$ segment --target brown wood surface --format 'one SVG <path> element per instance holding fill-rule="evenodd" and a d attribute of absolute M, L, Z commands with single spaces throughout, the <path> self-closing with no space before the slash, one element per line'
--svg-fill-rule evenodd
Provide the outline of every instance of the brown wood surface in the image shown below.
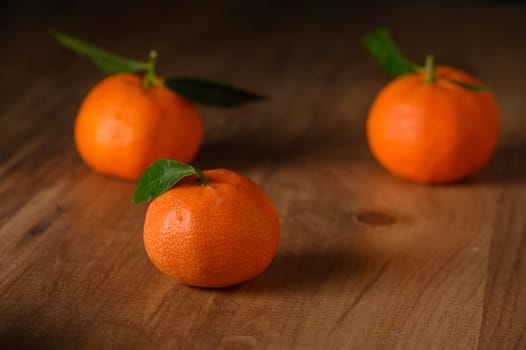
<path fill-rule="evenodd" d="M 526 349 L 526 21 L 526 7 L 519 4 L 474 3 L 438 5 L 411 3 L 360 6 L 282 2 L 247 4 L 240 1 L 205 5 L 194 2 L 119 5 L 74 1 L 61 3 L 62 7 L 24 5 L 13 1 L 0 7 L 1 86 L 0 109 L 0 348 L 233 349 L 306 349 L 329 348 L 381 349 Z M 72 127 L 76 109 L 87 90 L 102 77 L 93 66 L 58 46 L 46 33 L 53 27 L 130 56 L 144 58 L 151 47 L 160 51 L 159 72 L 201 76 L 272 94 L 273 100 L 233 110 L 202 109 L 206 127 L 206 142 L 195 164 L 203 168 L 226 167 L 247 175 L 261 185 L 275 203 L 281 219 L 282 236 L 275 260 L 261 276 L 245 284 L 221 290 L 207 290 L 183 286 L 159 273 L 148 260 L 142 244 L 142 226 L 146 205 L 131 205 L 134 184 L 111 179 L 92 172 L 80 161 L 72 142 Z M 436 59 L 471 71 L 491 84 L 503 111 L 498 152 L 488 167 L 467 181 L 447 186 L 422 186 L 394 178 L 376 164 L 367 148 L 364 133 L 365 116 L 374 96 L 389 78 L 370 60 L 358 42 L 361 34 L 380 25 L 390 27 L 404 51 L 416 61 L 432 51 Z"/>

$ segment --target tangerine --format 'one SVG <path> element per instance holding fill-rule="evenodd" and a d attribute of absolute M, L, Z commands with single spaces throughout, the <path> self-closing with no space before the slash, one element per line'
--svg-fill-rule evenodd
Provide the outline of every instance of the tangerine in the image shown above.
<path fill-rule="evenodd" d="M 367 137 L 370 148 L 376 159 L 386 168 L 395 175 L 421 183 L 446 183 L 462 179 L 478 171 L 489 161 L 496 148 L 498 138 L 499 120 L 499 110 L 494 96 L 488 91 L 471 91 L 451 82 L 451 80 L 471 84 L 481 84 L 476 78 L 460 70 L 445 66 L 436 67 L 437 79 L 430 83 L 425 81 L 423 72 L 419 72 L 400 76 L 384 87 L 377 96 L 370 110 L 367 121 Z"/>
<path fill-rule="evenodd" d="M 196 108 L 189 102 L 174 92 L 160 85 L 144 86 L 141 77 L 134 74 L 122 73 L 109 76 L 94 86 L 84 99 L 76 118 L 74 130 L 76 147 L 83 160 L 92 168 L 100 173 L 130 180 L 138 180 L 143 172 L 153 161 L 163 158 L 175 159 L 186 163 L 191 162 L 197 153 L 203 138 L 203 128 L 201 118 Z"/>
<path fill-rule="evenodd" d="M 144 243 L 147 254 L 156 267 L 165 274 L 185 284 L 202 287 L 227 287 L 250 279 L 261 273 L 270 263 L 274 256 L 278 245 L 280 228 L 279 219 L 273 204 L 260 187 L 250 180 L 229 170 L 217 169 L 202 172 L 203 176 L 207 179 L 206 183 L 196 181 L 195 175 L 186 178 L 151 202 L 148 208 L 144 225 Z"/>

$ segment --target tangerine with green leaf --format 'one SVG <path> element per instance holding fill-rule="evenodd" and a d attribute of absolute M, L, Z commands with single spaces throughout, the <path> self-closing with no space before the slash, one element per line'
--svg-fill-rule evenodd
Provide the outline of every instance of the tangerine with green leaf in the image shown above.
<path fill-rule="evenodd" d="M 80 156 L 93 169 L 104 174 L 130 180 L 137 180 L 148 166 L 157 159 L 165 158 L 174 159 L 187 163 L 194 159 L 203 141 L 203 127 L 200 115 L 194 104 L 219 107 L 234 107 L 248 102 L 260 100 L 262 96 L 226 85 L 199 79 L 184 77 L 174 77 L 162 78 L 157 75 L 155 69 L 156 52 L 152 50 L 148 63 L 122 57 L 108 52 L 75 38 L 59 33 L 52 33 L 61 44 L 92 61 L 104 72 L 111 75 L 94 86 L 84 99 L 78 112 L 74 127 L 75 143 Z"/>
<path fill-rule="evenodd" d="M 74 130 L 76 148 L 83 159 L 91 168 L 101 173 L 131 180 L 137 180 L 148 165 L 159 158 L 171 158 L 191 163 L 203 140 L 203 128 L 201 118 L 196 108 L 191 103 L 162 86 L 143 87 L 140 76 L 128 73 L 121 73 L 109 76 L 93 87 L 84 100 L 77 115 Z"/>
<path fill-rule="evenodd" d="M 148 208 L 144 224 L 144 245 L 149 258 L 160 271 L 184 284 L 201 287 L 228 287 L 252 279 L 265 270 L 274 257 L 279 240 L 280 232 L 279 218 L 271 201 L 259 186 L 247 178 L 229 170 L 221 169 L 201 171 L 191 166 L 172 160 L 159 160 L 152 164 L 141 177 L 134 195 L 134 203 L 153 199 Z"/>
<path fill-rule="evenodd" d="M 372 56 L 382 64 L 387 71 L 397 77 L 380 91 L 369 112 L 367 123 L 367 138 L 371 151 L 380 164 L 394 174 L 421 183 L 447 183 L 463 179 L 473 174 L 485 166 L 493 155 L 497 145 L 499 124 L 499 110 L 495 99 L 488 87 L 469 74 L 458 69 L 446 66 L 434 67 L 433 56 L 428 56 L 424 68 L 409 62 L 400 52 L 393 42 L 388 32 L 384 30 L 378 30 L 365 35 L 364 42 Z"/>

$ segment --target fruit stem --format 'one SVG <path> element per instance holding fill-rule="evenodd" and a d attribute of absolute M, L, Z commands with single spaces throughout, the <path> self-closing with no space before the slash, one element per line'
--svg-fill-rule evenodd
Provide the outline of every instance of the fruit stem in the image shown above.
<path fill-rule="evenodd" d="M 153 86 L 159 86 L 161 83 L 159 79 L 157 77 L 155 71 L 157 52 L 154 50 L 150 50 L 150 57 L 147 66 L 146 73 L 143 80 L 143 86 L 147 88 Z"/>
<path fill-rule="evenodd" d="M 434 59 L 433 55 L 427 55 L 426 57 L 424 71 L 424 83 L 428 84 L 432 84 L 433 83 L 437 80 L 437 76 L 435 70 Z"/>
<path fill-rule="evenodd" d="M 199 169 L 195 168 L 196 171 L 198 176 L 197 182 L 202 186 L 206 185 L 208 182 L 208 177 Z"/>

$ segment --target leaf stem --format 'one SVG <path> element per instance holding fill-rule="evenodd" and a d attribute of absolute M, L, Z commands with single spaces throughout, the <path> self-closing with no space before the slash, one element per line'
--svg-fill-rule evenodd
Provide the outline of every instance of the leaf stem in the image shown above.
<path fill-rule="evenodd" d="M 156 64 L 157 53 L 155 50 L 151 50 L 150 53 L 150 57 L 148 62 L 146 66 L 146 73 L 143 80 L 143 86 L 147 88 L 153 86 L 159 86 L 161 83 L 159 79 L 157 77 L 155 72 Z"/>
<path fill-rule="evenodd" d="M 433 55 L 427 55 L 426 57 L 424 71 L 424 83 L 428 84 L 432 84 L 433 83 L 437 80 L 437 76 L 435 70 L 434 59 Z"/>
<path fill-rule="evenodd" d="M 197 182 L 199 185 L 203 186 L 207 184 L 209 180 L 208 178 L 200 169 L 196 168 L 195 168 L 198 177 Z"/>

